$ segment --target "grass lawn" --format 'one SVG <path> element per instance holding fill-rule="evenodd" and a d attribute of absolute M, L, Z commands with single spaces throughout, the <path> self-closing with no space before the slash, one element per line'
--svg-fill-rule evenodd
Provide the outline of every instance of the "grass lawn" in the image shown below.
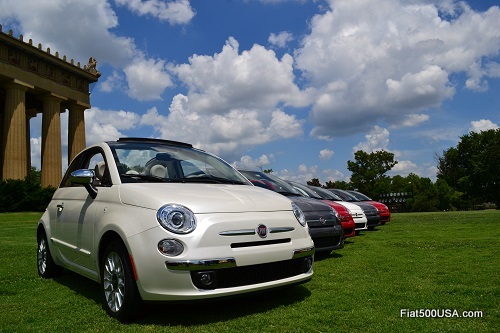
<path fill-rule="evenodd" d="M 108 317 L 101 307 L 98 284 L 67 271 L 55 280 L 45 280 L 38 277 L 36 270 L 36 223 L 41 213 L 0 214 L 0 333 L 17 332 L 238 332 L 430 332 L 498 332 L 500 328 L 500 211 L 474 211 L 470 212 L 421 213 L 393 214 L 391 222 L 371 232 L 364 232 L 359 236 L 347 239 L 345 248 L 325 257 L 316 259 L 313 280 L 297 287 L 221 301 L 191 304 L 160 303 L 147 305 L 147 315 L 136 323 L 124 325 Z M 463 311 L 482 311 L 482 318 L 459 318 Z M 451 316 L 443 318 L 413 318 L 412 314 Z"/>

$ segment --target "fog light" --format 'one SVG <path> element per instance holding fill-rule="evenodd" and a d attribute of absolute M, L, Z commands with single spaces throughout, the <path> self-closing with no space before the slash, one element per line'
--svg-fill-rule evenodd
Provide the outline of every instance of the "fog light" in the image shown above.
<path fill-rule="evenodd" d="M 181 254 L 184 250 L 184 248 L 183 244 L 179 241 L 175 239 L 162 239 L 158 244 L 158 249 L 161 254 L 168 256 L 177 256 Z"/>
<path fill-rule="evenodd" d="M 201 289 L 214 289 L 216 285 L 216 273 L 213 271 L 202 271 L 198 272 L 194 272 L 194 282 L 197 287 Z"/>
<path fill-rule="evenodd" d="M 313 261 L 312 257 L 305 257 L 304 259 L 303 257 L 302 269 L 304 273 L 306 273 L 310 271 L 312 269 L 313 265 Z"/>

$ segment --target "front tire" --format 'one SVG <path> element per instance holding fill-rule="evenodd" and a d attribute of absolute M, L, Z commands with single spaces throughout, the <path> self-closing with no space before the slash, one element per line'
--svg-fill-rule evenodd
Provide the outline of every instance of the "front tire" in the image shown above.
<path fill-rule="evenodd" d="M 119 241 L 112 241 L 106 248 L 101 259 L 101 291 L 104 310 L 111 316 L 122 322 L 131 321 L 140 315 L 139 309 L 142 302 L 136 285 L 132 267 L 126 247 Z"/>
<path fill-rule="evenodd" d="M 46 234 L 43 230 L 37 235 L 37 267 L 38 275 L 44 278 L 48 279 L 56 276 L 60 274 L 62 270 L 62 268 L 54 263 L 49 247 Z"/>

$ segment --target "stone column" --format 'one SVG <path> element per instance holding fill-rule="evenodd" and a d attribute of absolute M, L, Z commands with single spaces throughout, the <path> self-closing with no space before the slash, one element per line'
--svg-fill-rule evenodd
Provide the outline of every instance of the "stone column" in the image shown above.
<path fill-rule="evenodd" d="M 86 147 L 85 127 L 84 116 L 84 111 L 89 107 L 78 104 L 73 104 L 69 106 L 68 133 L 68 164 L 72 161 L 74 157 Z"/>
<path fill-rule="evenodd" d="M 2 179 L 24 179 L 28 174 L 27 144 L 26 139 L 27 135 L 26 122 L 25 96 L 26 92 L 29 88 L 33 89 L 34 87 L 14 79 L 14 82 L 5 86 L 6 90 L 4 116 L 2 133 L 3 133 L 2 147 L 3 155 Z"/>
<path fill-rule="evenodd" d="M 43 98 L 42 129 L 41 165 L 41 183 L 42 187 L 52 186 L 57 187 L 61 181 L 62 175 L 61 130 L 60 123 L 61 102 L 66 98 L 52 94 Z"/>

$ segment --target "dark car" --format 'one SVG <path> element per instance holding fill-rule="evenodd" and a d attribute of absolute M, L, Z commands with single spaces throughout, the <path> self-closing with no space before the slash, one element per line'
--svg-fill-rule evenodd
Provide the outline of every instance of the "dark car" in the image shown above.
<path fill-rule="evenodd" d="M 383 225 L 390 221 L 391 217 L 390 211 L 388 207 L 384 204 L 380 202 L 374 200 L 364 194 L 357 191 L 351 190 L 347 190 L 347 192 L 354 196 L 359 200 L 366 203 L 370 204 L 374 206 L 378 209 L 380 216 L 382 226 Z"/>
<path fill-rule="evenodd" d="M 357 236 L 360 232 L 367 229 L 367 219 L 365 214 L 362 208 L 354 203 L 349 202 L 342 200 L 343 199 L 330 191 L 321 187 L 307 185 L 308 188 L 313 191 L 319 196 L 326 200 L 333 201 L 345 207 L 351 215 L 354 221 L 355 225 L 355 232 Z"/>
<path fill-rule="evenodd" d="M 263 172 L 239 170 L 246 178 L 256 186 L 262 187 L 279 193 L 286 196 L 296 204 L 302 210 L 305 215 L 310 235 L 314 243 L 317 253 L 327 253 L 344 247 L 344 234 L 338 214 L 332 207 L 315 199 L 305 197 L 290 185 L 279 178 Z"/>
<path fill-rule="evenodd" d="M 367 220 L 367 225 L 369 230 L 373 230 L 375 227 L 380 225 L 381 223 L 380 213 L 376 207 L 370 204 L 363 202 L 359 200 L 354 196 L 343 190 L 337 189 L 328 189 L 332 192 L 340 197 L 345 201 L 354 203 L 362 208 L 366 216 Z"/>
<path fill-rule="evenodd" d="M 348 209 L 344 206 L 336 201 L 325 199 L 318 194 L 318 193 L 307 186 L 296 182 L 290 181 L 286 181 L 291 185 L 299 191 L 304 193 L 308 197 L 310 197 L 321 201 L 327 204 L 337 211 L 344 233 L 344 238 L 353 237 L 356 235 L 355 230 L 355 223 L 353 217 Z"/>

